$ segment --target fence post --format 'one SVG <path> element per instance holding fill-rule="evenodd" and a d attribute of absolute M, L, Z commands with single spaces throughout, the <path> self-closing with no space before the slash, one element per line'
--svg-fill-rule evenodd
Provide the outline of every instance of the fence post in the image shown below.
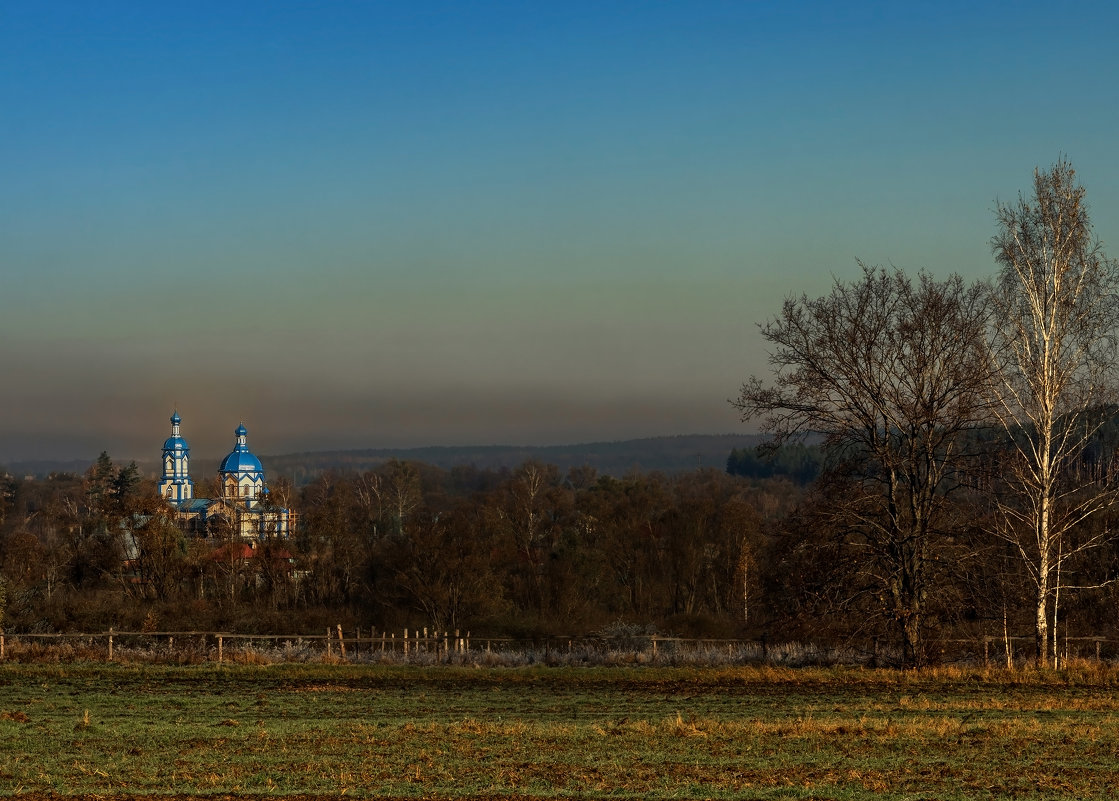
<path fill-rule="evenodd" d="M 109 630 L 108 643 L 108 660 L 111 661 L 113 660 L 113 629 L 111 626 Z"/>
<path fill-rule="evenodd" d="M 345 659 L 346 655 L 345 643 L 344 643 L 342 627 L 340 623 L 337 626 L 337 633 L 340 649 L 340 655 L 342 659 Z"/>
<path fill-rule="evenodd" d="M 2 630 L 0 630 L 0 660 L 3 660 L 5 657 L 5 636 Z M 1097 653 L 1098 651 L 1098 645 L 1097 647 Z"/>
<path fill-rule="evenodd" d="M 223 637 L 220 633 L 218 636 L 217 634 L 218 644 L 218 661 L 220 665 L 223 661 Z"/>
<path fill-rule="evenodd" d="M 405 628 L 403 634 L 403 652 L 406 657 L 409 653 L 408 630 L 409 629 Z"/>

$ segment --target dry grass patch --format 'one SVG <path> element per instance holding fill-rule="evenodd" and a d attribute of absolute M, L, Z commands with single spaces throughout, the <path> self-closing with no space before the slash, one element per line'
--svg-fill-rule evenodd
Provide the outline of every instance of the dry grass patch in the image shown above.
<path fill-rule="evenodd" d="M 66 795 L 183 794 L 479 798 L 509 795 L 540 798 L 878 798 L 1113 798 L 1119 740 L 1110 673 L 1097 683 L 1040 675 L 1016 682 L 985 678 L 981 672 L 935 673 L 772 668 L 700 670 L 390 668 L 302 665 L 196 667 L 0 665 L 4 707 L 28 717 L 0 716 L 7 749 L 0 757 L 0 793 L 35 792 Z"/>

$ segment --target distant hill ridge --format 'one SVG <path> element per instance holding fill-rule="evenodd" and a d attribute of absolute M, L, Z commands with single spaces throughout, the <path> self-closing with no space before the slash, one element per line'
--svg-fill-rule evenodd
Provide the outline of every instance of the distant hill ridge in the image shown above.
<path fill-rule="evenodd" d="M 702 468 L 726 469 L 728 457 L 734 449 L 752 448 L 765 439 L 761 434 L 725 434 L 721 435 L 682 435 L 564 445 L 522 446 L 497 445 L 457 446 L 433 446 L 413 448 L 382 448 L 304 452 L 261 456 L 267 476 L 285 475 L 300 485 L 327 471 L 365 472 L 393 459 L 422 462 L 444 469 L 470 465 L 480 469 L 512 469 L 528 460 L 557 465 L 562 472 L 577 466 L 591 466 L 604 475 L 621 476 L 634 471 L 675 473 Z M 38 460 L 14 461 L 4 466 L 14 475 L 44 476 L 64 472 L 83 474 L 93 462 L 83 460 Z M 217 473 L 217 459 L 194 458 L 191 471 L 196 480 Z M 159 470 L 158 460 L 137 462 L 141 471 L 150 477 Z"/>
<path fill-rule="evenodd" d="M 294 477 L 296 483 L 302 483 L 325 471 L 334 470 L 361 472 L 372 469 L 392 459 L 421 462 L 445 469 L 461 466 L 471 466 L 481 469 L 513 468 L 529 460 L 556 465 L 562 471 L 579 466 L 589 466 L 606 475 L 621 476 L 631 472 L 682 472 L 702 467 L 725 470 L 730 452 L 736 448 L 753 447 L 763 440 L 762 435 L 729 434 L 725 435 L 684 435 L 566 445 L 534 446 L 436 446 L 413 448 L 385 448 L 301 453 L 262 457 L 266 471 Z"/>

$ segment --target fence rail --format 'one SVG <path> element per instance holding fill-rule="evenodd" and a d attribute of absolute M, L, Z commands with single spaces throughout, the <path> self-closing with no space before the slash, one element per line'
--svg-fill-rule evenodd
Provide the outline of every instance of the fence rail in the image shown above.
<path fill-rule="evenodd" d="M 410 664 L 460 663 L 465 664 L 776 664 L 783 665 L 838 664 L 890 665 L 900 662 L 897 650 L 876 642 L 869 647 L 822 648 L 802 643 L 774 643 L 764 640 L 676 637 L 641 634 L 520 638 L 472 636 L 470 632 L 439 632 L 407 629 L 397 632 L 355 629 L 347 632 L 340 625 L 315 633 L 289 634 L 252 634 L 205 631 L 107 631 L 88 633 L 0 633 L 0 660 L 48 658 L 96 660 L 226 662 L 267 661 L 307 661 L 386 662 Z M 1033 637 L 986 636 L 945 641 L 941 661 L 960 664 L 1009 666 L 1033 661 Z M 1063 638 L 1059 660 L 1119 661 L 1119 640 L 1095 636 Z"/>

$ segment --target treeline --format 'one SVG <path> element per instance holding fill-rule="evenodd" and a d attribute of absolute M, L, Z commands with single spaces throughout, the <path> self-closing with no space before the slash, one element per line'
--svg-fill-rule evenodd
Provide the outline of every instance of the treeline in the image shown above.
<path fill-rule="evenodd" d="M 617 478 L 530 462 L 512 470 L 451 469 L 394 461 L 365 473 L 330 473 L 299 489 L 280 479 L 271 486 L 275 500 L 300 515 L 292 538 L 261 542 L 249 556 L 229 537 L 186 535 L 149 480 L 138 480 L 131 466 L 117 467 L 105 455 L 83 476 L 59 474 L 43 479 L 0 478 L 0 585 L 6 598 L 2 624 L 8 631 L 191 630 L 316 633 L 336 623 L 389 630 L 423 626 L 501 636 L 595 633 L 618 623 L 680 636 L 727 636 L 872 648 L 898 642 L 897 626 L 857 531 L 837 514 L 852 498 L 851 482 L 832 472 L 805 489 L 785 478 L 752 480 L 709 469 L 674 475 L 638 474 Z M 957 498 L 957 525 L 937 540 L 925 597 L 931 659 L 953 640 L 1030 631 L 1029 580 L 1014 550 L 984 533 L 990 505 L 975 491 Z M 1065 599 L 1061 632 L 1068 636 L 1115 636 L 1116 590 L 1106 585 Z M 1096 584 L 1119 571 L 1119 549 L 1112 544 L 1064 567 L 1067 584 Z M 1115 525 L 1104 516 L 1092 525 Z"/>
<path fill-rule="evenodd" d="M 726 461 L 726 470 L 729 474 L 753 478 L 785 477 L 800 485 L 810 484 L 819 476 L 824 466 L 825 455 L 821 447 L 797 442 L 776 449 L 742 448 L 733 448 Z"/>
<path fill-rule="evenodd" d="M 6 591 L 5 628 L 24 631 L 95 630 L 107 627 L 260 631 L 302 629 L 312 632 L 335 622 L 392 629 L 410 625 L 504 635 L 593 632 L 620 619 L 672 633 L 739 635 L 764 626 L 764 565 L 778 522 L 794 508 L 803 491 L 786 480 L 749 482 L 712 469 L 674 475 L 632 474 L 619 480 L 581 467 L 562 473 L 555 467 L 530 461 L 513 470 L 444 469 L 399 460 L 360 474 L 329 473 L 298 489 L 281 479 L 271 484 L 272 501 L 297 512 L 299 524 L 292 538 L 260 542 L 250 556 L 231 538 L 184 534 L 150 481 L 134 481 L 131 468 L 116 469 L 105 455 L 84 477 L 61 473 L 44 480 L 4 479 L 0 548 L 0 571 Z"/>

